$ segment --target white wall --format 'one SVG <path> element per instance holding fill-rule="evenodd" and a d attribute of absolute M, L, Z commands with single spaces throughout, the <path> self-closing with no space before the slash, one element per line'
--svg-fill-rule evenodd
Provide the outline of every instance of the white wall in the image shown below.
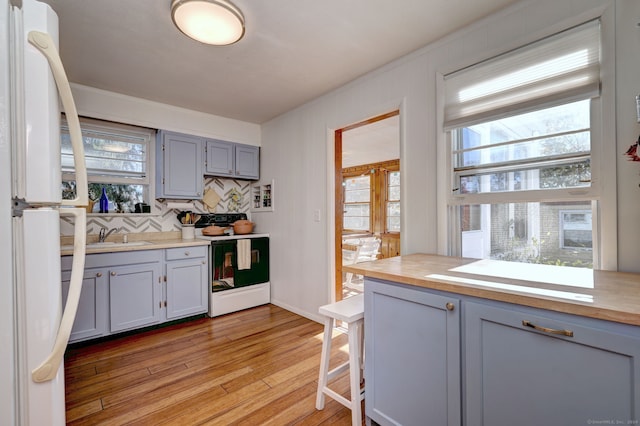
<path fill-rule="evenodd" d="M 214 138 L 252 145 L 261 146 L 261 134 L 259 125 L 168 105 L 76 84 L 72 84 L 72 91 L 79 115 L 94 118 L 158 129 L 168 130 L 195 135 Z"/>
<path fill-rule="evenodd" d="M 438 206 L 437 169 L 437 140 L 441 138 L 437 124 L 436 74 L 463 67 L 560 29 L 569 22 L 606 11 L 612 17 L 617 7 L 617 100 L 610 102 L 611 110 L 617 105 L 618 118 L 609 133 L 612 139 L 616 126 L 619 141 L 611 140 L 608 145 L 617 154 L 609 156 L 612 166 L 618 165 L 618 229 L 619 245 L 615 245 L 616 235 L 609 235 L 604 238 L 615 243 L 609 249 L 618 250 L 619 270 L 640 272 L 638 248 L 640 239 L 640 164 L 628 164 L 621 155 L 637 137 L 640 127 L 635 122 L 634 95 L 640 93 L 640 67 L 639 30 L 635 25 L 640 15 L 640 2 L 633 0 L 537 0 L 523 2 L 368 74 L 345 86 L 262 125 L 262 177 L 267 180 L 275 179 L 275 213 L 253 214 L 258 227 L 271 232 L 271 261 L 272 302 L 311 318 L 317 318 L 317 307 L 328 302 L 333 284 L 333 130 L 397 108 L 401 109 L 402 227 L 402 253 L 407 254 L 417 252 L 435 253 L 444 251 L 442 243 L 438 245 L 438 216 L 444 213 Z M 314 209 L 322 212 L 321 222 L 313 221 Z M 614 66 L 607 66 L 604 71 L 611 74 Z M 611 210 L 605 202 L 604 209 Z"/>

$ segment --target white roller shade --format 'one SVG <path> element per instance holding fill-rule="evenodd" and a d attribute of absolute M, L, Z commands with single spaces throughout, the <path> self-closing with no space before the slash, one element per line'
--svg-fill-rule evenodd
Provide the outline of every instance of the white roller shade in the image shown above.
<path fill-rule="evenodd" d="M 524 111 L 546 104 L 598 96 L 600 88 L 600 21 L 591 21 L 494 58 L 445 76 L 444 82 L 445 102 L 444 126 L 447 130 L 505 116 Z"/>

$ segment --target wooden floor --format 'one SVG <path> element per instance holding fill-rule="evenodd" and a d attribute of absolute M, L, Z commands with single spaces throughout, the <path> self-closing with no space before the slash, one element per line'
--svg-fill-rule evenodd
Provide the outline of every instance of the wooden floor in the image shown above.
<path fill-rule="evenodd" d="M 322 325 L 271 304 L 220 317 L 199 319 L 171 326 L 81 347 L 70 347 L 66 353 L 65 366 L 67 424 L 74 425 L 264 425 L 350 425 L 351 411 L 327 396 L 324 410 L 315 410 L 315 400 L 322 339 Z M 347 360 L 347 335 L 335 332 L 331 367 Z M 333 387 L 347 397 L 349 393 L 348 374 L 333 381 Z"/>

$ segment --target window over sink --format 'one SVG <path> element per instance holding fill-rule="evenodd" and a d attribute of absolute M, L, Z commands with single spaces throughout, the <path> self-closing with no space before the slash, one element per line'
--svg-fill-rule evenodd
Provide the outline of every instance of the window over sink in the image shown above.
<path fill-rule="evenodd" d="M 150 175 L 152 162 L 151 157 L 155 130 L 146 128 L 87 118 L 80 118 L 88 177 L 89 198 L 96 202 L 93 212 L 99 212 L 99 199 L 104 188 L 109 200 L 109 213 L 134 212 L 135 204 L 153 199 Z M 64 199 L 72 199 L 75 193 L 75 174 L 69 132 L 64 116 L 61 125 L 61 160 L 63 176 L 62 191 Z"/>

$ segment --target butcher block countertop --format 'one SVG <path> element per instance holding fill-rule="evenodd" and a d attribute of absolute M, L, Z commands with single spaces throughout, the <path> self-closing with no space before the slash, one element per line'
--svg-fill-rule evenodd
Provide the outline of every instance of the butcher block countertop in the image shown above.
<path fill-rule="evenodd" d="M 135 233 L 127 234 L 128 243 L 123 243 L 123 234 L 114 233 L 107 238 L 107 243 L 101 246 L 97 244 L 97 235 L 87 235 L 87 243 L 86 254 L 135 251 L 198 246 L 208 246 L 212 243 L 206 240 L 198 239 L 192 239 L 186 240 L 181 238 L 181 231 L 175 232 L 163 232 Z M 73 236 L 61 236 L 61 256 L 73 254 Z"/>
<path fill-rule="evenodd" d="M 557 267 L 488 260 L 482 260 L 426 254 L 414 254 L 343 266 L 343 271 L 413 286 L 533 307 L 593 318 L 640 326 L 640 274 L 604 271 L 593 271 L 585 268 Z M 525 275 L 528 280 L 516 279 Z"/>

